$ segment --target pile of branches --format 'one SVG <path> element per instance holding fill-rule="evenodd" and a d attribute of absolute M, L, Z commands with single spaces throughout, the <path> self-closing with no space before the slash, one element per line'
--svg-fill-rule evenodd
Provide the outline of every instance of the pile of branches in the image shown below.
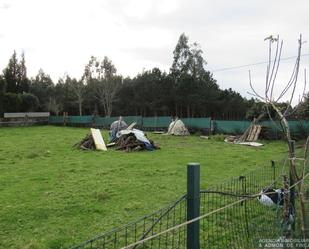
<path fill-rule="evenodd" d="M 96 148 L 93 138 L 91 134 L 89 134 L 84 137 L 86 138 L 84 138 L 79 142 L 73 145 L 74 148 L 85 150 L 95 150 Z"/>
<path fill-rule="evenodd" d="M 127 152 L 136 151 L 140 151 L 147 150 L 146 145 L 141 141 L 139 141 L 133 133 L 129 133 L 131 134 L 127 134 L 123 135 L 117 139 L 115 143 L 116 147 L 116 150 L 123 150 Z M 149 140 L 154 149 L 159 149 L 159 146 L 154 144 L 155 143 L 151 140 Z"/>

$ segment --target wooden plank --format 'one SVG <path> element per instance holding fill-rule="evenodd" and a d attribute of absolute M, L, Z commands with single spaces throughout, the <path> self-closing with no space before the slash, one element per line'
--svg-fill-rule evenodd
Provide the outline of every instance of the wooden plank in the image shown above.
<path fill-rule="evenodd" d="M 127 130 L 132 130 L 136 124 L 136 122 L 134 122 L 130 124 L 127 128 Z"/>
<path fill-rule="evenodd" d="M 253 124 L 247 138 L 247 141 L 252 141 L 252 135 L 255 131 L 255 127 L 256 128 L 254 124 Z"/>
<path fill-rule="evenodd" d="M 235 143 L 241 145 L 246 145 L 250 146 L 257 147 L 263 146 L 263 144 L 255 142 L 242 142 L 238 143 Z"/>
<path fill-rule="evenodd" d="M 107 149 L 105 143 L 101 134 L 100 130 L 98 129 L 91 128 L 91 133 L 97 150 L 106 151 L 107 151 Z"/>
<path fill-rule="evenodd" d="M 254 138 L 255 138 L 258 131 L 258 125 L 254 125 L 254 128 L 251 134 L 250 135 L 250 140 L 248 141 L 255 141 Z"/>
<path fill-rule="evenodd" d="M 49 117 L 50 115 L 50 113 L 48 112 L 21 112 L 19 113 L 4 113 L 4 118 L 17 118 L 34 117 Z"/>
<path fill-rule="evenodd" d="M 261 126 L 259 125 L 257 125 L 257 129 L 255 135 L 253 139 L 253 141 L 257 141 L 259 137 L 261 130 Z"/>
<path fill-rule="evenodd" d="M 155 131 L 152 133 L 157 134 L 164 134 L 164 132 L 162 131 Z"/>
<path fill-rule="evenodd" d="M 253 125 L 251 130 L 250 130 L 249 134 L 247 138 L 247 141 L 252 141 L 253 138 L 256 130 L 256 125 Z"/>

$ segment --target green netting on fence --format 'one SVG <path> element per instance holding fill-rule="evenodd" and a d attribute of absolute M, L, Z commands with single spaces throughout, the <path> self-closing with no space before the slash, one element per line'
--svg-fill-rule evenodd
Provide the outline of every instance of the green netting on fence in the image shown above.
<path fill-rule="evenodd" d="M 309 134 L 309 121 L 299 120 L 292 120 L 288 122 L 292 138 L 303 138 L 308 136 Z M 265 121 L 261 122 L 262 126 L 267 127 L 267 130 L 268 134 L 272 134 L 274 138 L 275 137 L 280 137 L 281 134 L 282 136 L 282 129 L 279 121 Z"/>
<path fill-rule="evenodd" d="M 139 126 L 142 126 L 143 122 L 143 117 L 141 116 L 127 116 L 123 117 L 124 121 L 129 125 L 134 122 L 137 122 L 135 123 Z"/>
<path fill-rule="evenodd" d="M 119 117 L 95 117 L 94 122 L 95 120 L 95 125 L 102 127 L 109 128 L 111 124 L 115 121 L 119 119 Z M 134 122 L 136 122 L 138 126 L 142 126 L 143 119 L 142 116 L 127 116 L 123 117 L 123 120 L 129 125 Z"/>
<path fill-rule="evenodd" d="M 236 134 L 241 134 L 248 128 L 251 123 L 250 121 L 229 121 L 218 120 L 214 121 L 215 125 L 215 133 Z M 309 135 L 309 121 L 301 120 L 290 120 L 292 121 L 288 121 L 292 137 L 305 137 Z M 272 134 L 272 137 L 278 137 L 282 132 L 281 126 L 279 121 L 264 121 L 260 122 L 261 125 L 267 128 L 267 130 L 268 134 Z"/>
<path fill-rule="evenodd" d="M 294 135 L 296 137 L 307 137 L 309 134 L 309 121 L 300 120 L 298 121 L 289 121 L 289 126 L 293 133 L 291 134 Z"/>
<path fill-rule="evenodd" d="M 93 121 L 93 116 L 89 115 L 91 116 L 70 116 L 69 115 L 68 120 L 67 122 L 71 124 L 91 124 Z"/>
<path fill-rule="evenodd" d="M 249 121 L 229 121 L 221 120 L 217 120 L 215 121 L 214 122 L 214 128 L 216 133 L 236 134 L 242 134 L 249 126 L 251 122 Z"/>
<path fill-rule="evenodd" d="M 94 122 L 95 120 L 95 125 L 101 127 L 109 128 L 112 123 L 117 120 L 118 120 L 119 117 L 95 117 Z"/>
<path fill-rule="evenodd" d="M 54 124 L 64 123 L 64 119 L 63 116 L 49 116 L 49 123 Z"/>
<path fill-rule="evenodd" d="M 159 117 L 126 116 L 122 118 L 128 125 L 135 121 L 139 127 L 144 128 L 156 129 L 157 128 L 165 128 L 167 129 L 171 121 L 171 117 L 167 116 Z M 214 120 L 214 127 L 215 133 L 236 134 L 243 134 L 252 122 L 244 120 L 238 121 Z M 83 116 L 69 116 L 66 121 L 67 124 L 76 124 L 87 125 L 89 126 L 94 125 L 100 127 L 109 128 L 112 122 L 116 121 L 120 117 L 103 117 Z M 292 136 L 296 138 L 299 137 L 305 137 L 309 135 L 309 121 L 301 120 L 291 120 L 289 124 Z M 210 118 L 184 118 L 183 121 L 188 128 L 192 128 L 205 129 L 210 128 L 211 124 Z M 278 138 L 281 133 L 281 129 L 279 121 L 274 122 L 272 121 L 261 121 L 262 126 L 267 127 L 267 131 L 270 137 Z M 64 123 L 64 116 L 49 116 L 49 124 L 60 124 Z"/>
<path fill-rule="evenodd" d="M 209 118 L 183 118 L 182 120 L 187 127 L 192 128 L 209 129 L 210 127 L 210 123 L 211 119 Z"/>
<path fill-rule="evenodd" d="M 167 128 L 172 120 L 170 116 L 156 117 L 129 116 L 124 116 L 123 119 L 128 125 L 134 122 L 136 122 L 139 127 L 150 128 Z M 69 116 L 67 119 L 67 124 L 82 124 L 89 125 L 94 124 L 97 126 L 105 127 L 109 127 L 114 121 L 118 120 L 119 117 L 104 117 L 82 116 Z M 210 128 L 210 118 L 184 118 L 183 121 L 187 127 L 192 128 Z M 56 124 L 63 123 L 63 116 L 50 116 L 49 123 Z"/>
<path fill-rule="evenodd" d="M 172 120 L 170 116 L 166 116 L 164 117 L 143 117 L 143 127 L 148 128 L 167 128 Z"/>

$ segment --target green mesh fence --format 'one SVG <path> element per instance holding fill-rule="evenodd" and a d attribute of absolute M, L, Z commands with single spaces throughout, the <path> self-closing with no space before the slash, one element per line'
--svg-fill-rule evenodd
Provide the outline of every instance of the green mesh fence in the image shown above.
<path fill-rule="evenodd" d="M 123 117 L 124 121 L 129 125 L 134 122 L 136 122 L 137 126 L 140 126 L 141 127 L 143 123 L 143 117 L 141 116 L 127 116 Z"/>
<path fill-rule="evenodd" d="M 105 126 L 110 127 L 111 124 L 115 121 L 119 119 L 119 117 L 104 117 L 104 120 Z"/>
<path fill-rule="evenodd" d="M 214 120 L 215 131 L 216 133 L 233 134 L 241 134 L 250 126 L 251 122 L 249 121 L 232 121 L 216 120 L 215 122 Z M 292 121 L 288 121 L 291 133 L 294 138 L 305 137 L 309 136 L 309 121 L 305 120 L 290 120 Z M 262 126 L 267 128 L 267 137 L 278 138 L 282 134 L 282 130 L 279 121 L 264 121 L 260 122 Z"/>
<path fill-rule="evenodd" d="M 49 116 L 49 123 L 51 124 L 55 124 L 64 123 L 64 119 L 63 116 Z"/>
<path fill-rule="evenodd" d="M 91 116 L 69 116 L 68 119 L 68 123 L 73 124 L 91 124 L 93 121 L 93 116 L 89 115 Z"/>
<path fill-rule="evenodd" d="M 211 119 L 209 118 L 183 118 L 182 120 L 186 126 L 192 128 L 209 129 L 210 127 L 210 123 Z"/>
<path fill-rule="evenodd" d="M 117 120 L 118 120 L 119 117 L 95 117 L 94 120 L 95 125 L 100 127 L 109 128 L 112 123 Z"/>
<path fill-rule="evenodd" d="M 95 117 L 94 119 L 94 123 L 97 125 L 95 126 L 104 127 L 104 118 L 102 117 Z"/>
<path fill-rule="evenodd" d="M 167 128 L 172 120 L 170 116 L 166 116 L 164 117 L 143 117 L 143 127 L 148 128 Z"/>
<path fill-rule="evenodd" d="M 297 137 L 307 137 L 309 134 L 309 121 L 300 120 L 298 121 L 289 121 L 289 125 L 292 131 L 293 131 L 293 135 Z"/>
<path fill-rule="evenodd" d="M 249 121 L 231 121 L 219 120 L 215 120 L 214 123 L 215 132 L 217 133 L 234 134 L 242 134 L 249 126 L 251 122 Z"/>
<path fill-rule="evenodd" d="M 244 120 L 242 121 L 235 121 L 217 120 L 211 121 L 211 118 L 183 118 L 182 120 L 188 128 L 209 129 L 211 125 L 211 122 L 213 122 L 214 126 L 215 133 L 234 134 L 243 134 L 252 122 Z M 128 125 L 136 121 L 138 127 L 149 129 L 163 128 L 167 129 L 169 125 L 172 120 L 170 116 L 154 117 L 130 116 L 124 116 L 123 118 Z M 109 128 L 112 122 L 116 121 L 120 117 L 104 117 L 82 116 L 69 116 L 66 121 L 67 124 L 72 125 L 78 124 L 83 125 L 87 125 L 89 126 L 94 125 L 100 127 Z M 305 137 L 309 135 L 309 121 L 305 120 L 291 120 L 289 123 L 291 133 L 294 138 Z M 274 121 L 263 121 L 259 124 L 267 128 L 268 137 L 272 138 L 276 138 L 280 137 L 281 133 L 280 121 L 272 122 Z M 63 124 L 64 120 L 63 116 L 49 116 L 49 124 Z"/>

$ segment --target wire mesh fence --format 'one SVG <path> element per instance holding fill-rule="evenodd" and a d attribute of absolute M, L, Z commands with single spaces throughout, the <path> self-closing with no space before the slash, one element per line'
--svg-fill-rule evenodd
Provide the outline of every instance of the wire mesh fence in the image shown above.
<path fill-rule="evenodd" d="M 230 180 L 226 182 L 210 188 L 206 190 L 201 190 L 200 201 L 201 199 L 201 215 L 208 213 L 247 197 L 248 198 L 227 209 L 213 214 L 201 220 L 201 236 L 200 240 L 201 244 L 201 248 L 258 248 L 257 244 L 260 238 L 274 238 L 280 235 L 280 227 L 277 222 L 277 210 L 261 204 L 256 197 L 252 197 L 266 188 L 274 188 L 277 181 L 276 169 L 273 164 L 272 167 L 269 166 L 261 168 L 257 171 L 253 171 L 246 175 Z"/>
<path fill-rule="evenodd" d="M 199 238 L 200 248 L 259 248 L 264 240 L 279 238 L 283 236 L 282 215 L 283 210 L 282 206 L 276 205 L 270 206 L 264 205 L 257 199 L 258 193 L 267 188 L 277 189 L 282 187 L 282 176 L 288 174 L 288 167 L 276 168 L 273 162 L 272 165 L 259 168 L 246 174 L 206 189 L 200 190 L 199 199 L 200 218 L 199 223 Z M 188 228 L 187 223 L 187 193 L 167 207 L 141 219 L 92 239 L 74 248 L 155 248 L 187 248 L 187 232 Z M 294 236 L 300 236 L 299 226 L 295 226 Z M 297 216 L 298 203 L 295 206 Z M 296 200 L 299 195 L 296 193 Z"/>
<path fill-rule="evenodd" d="M 79 245 L 72 247 L 72 249 L 88 248 L 90 249 L 105 248 L 103 249 L 121 248 L 160 232 L 183 222 L 186 221 L 186 209 L 187 207 L 185 194 L 173 203 L 162 209 L 149 215 L 145 216 L 134 222 L 129 223 L 123 226 L 93 238 Z M 172 234 L 166 234 L 166 235 L 150 241 L 150 242 L 142 244 L 137 247 L 131 247 L 134 248 L 183 248 L 186 242 L 186 230 L 182 229 Z"/>

